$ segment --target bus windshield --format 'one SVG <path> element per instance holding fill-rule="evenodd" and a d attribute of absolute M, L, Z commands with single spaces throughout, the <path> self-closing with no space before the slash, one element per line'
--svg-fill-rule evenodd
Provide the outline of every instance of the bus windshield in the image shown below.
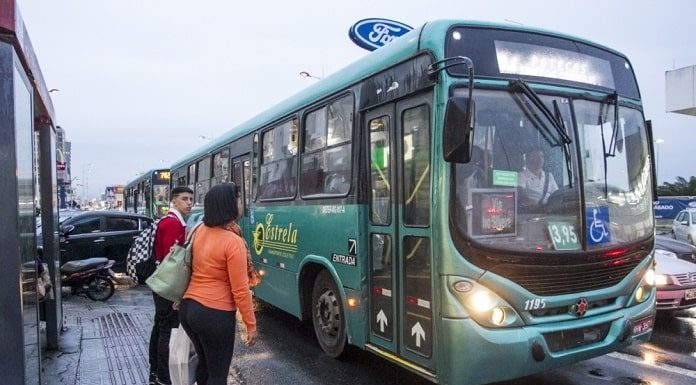
<path fill-rule="evenodd" d="M 154 215 L 158 217 L 165 215 L 169 209 L 169 204 L 170 188 L 169 184 L 155 184 L 153 187 L 153 203 L 155 207 Z"/>
<path fill-rule="evenodd" d="M 452 223 L 461 235 L 479 244 L 498 249 L 540 253 L 558 250 L 582 250 L 609 247 L 637 240 L 649 235 L 652 227 L 648 149 L 641 111 L 621 106 L 618 125 L 614 121 L 616 104 L 541 94 L 537 95 L 543 106 L 532 102 L 529 95 L 514 87 L 508 90 L 477 90 L 474 95 L 475 107 L 472 156 L 470 163 L 452 165 Z M 575 109 L 575 122 L 570 108 Z"/>

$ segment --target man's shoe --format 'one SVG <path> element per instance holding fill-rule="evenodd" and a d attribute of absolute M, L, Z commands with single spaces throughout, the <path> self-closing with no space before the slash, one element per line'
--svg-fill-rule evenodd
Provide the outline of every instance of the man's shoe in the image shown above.
<path fill-rule="evenodd" d="M 158 383 L 157 374 L 155 373 L 150 373 L 149 376 L 149 380 L 148 384 L 151 385 L 155 385 Z"/>

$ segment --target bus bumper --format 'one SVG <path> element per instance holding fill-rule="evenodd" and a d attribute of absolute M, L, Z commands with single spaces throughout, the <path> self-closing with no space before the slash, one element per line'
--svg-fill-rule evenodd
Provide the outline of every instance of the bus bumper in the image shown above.
<path fill-rule="evenodd" d="M 442 341 L 457 341 L 457 343 L 446 343 L 441 367 L 438 371 L 439 382 L 443 384 L 482 384 L 516 378 L 564 366 L 619 350 L 629 345 L 648 341 L 651 335 L 655 314 L 654 294 L 651 299 L 641 304 L 610 313 L 570 321 L 513 328 L 490 329 L 481 326 L 471 319 L 460 319 L 444 318 L 442 322 Z M 558 343 L 558 339 L 566 339 L 568 335 L 588 332 L 592 334 L 596 329 L 607 333 L 605 337 L 594 342 L 582 344 L 572 341 Z"/>

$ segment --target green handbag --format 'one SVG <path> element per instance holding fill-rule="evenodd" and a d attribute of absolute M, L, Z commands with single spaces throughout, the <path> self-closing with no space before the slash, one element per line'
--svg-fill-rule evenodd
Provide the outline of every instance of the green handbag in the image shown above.
<path fill-rule="evenodd" d="M 164 298 L 174 302 L 180 302 L 190 282 L 192 267 L 192 243 L 193 235 L 202 223 L 198 223 L 187 236 L 185 245 L 173 245 L 168 255 L 163 259 L 154 272 L 146 281 L 146 283 L 152 291 Z"/>

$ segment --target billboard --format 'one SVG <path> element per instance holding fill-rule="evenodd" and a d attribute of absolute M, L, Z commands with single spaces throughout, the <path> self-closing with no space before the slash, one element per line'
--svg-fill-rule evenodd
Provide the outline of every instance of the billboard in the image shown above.
<path fill-rule="evenodd" d="M 674 219 L 680 211 L 689 207 L 696 207 L 696 197 L 660 197 L 654 204 L 655 219 Z"/>

